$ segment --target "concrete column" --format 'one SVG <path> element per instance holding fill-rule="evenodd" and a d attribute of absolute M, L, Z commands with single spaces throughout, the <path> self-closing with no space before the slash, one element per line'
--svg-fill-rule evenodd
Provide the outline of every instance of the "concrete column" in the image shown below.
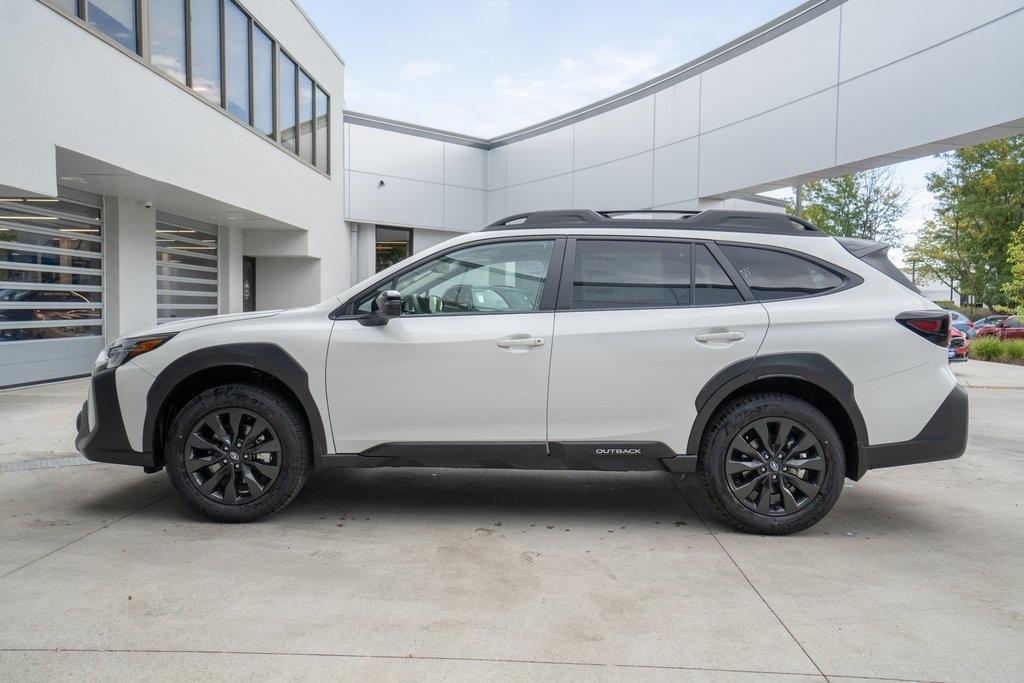
<path fill-rule="evenodd" d="M 157 322 L 155 209 L 146 207 L 143 201 L 107 195 L 103 200 L 105 240 L 104 264 L 105 278 L 105 337 L 108 342 L 141 329 L 154 326 Z"/>
<path fill-rule="evenodd" d="M 219 269 L 219 313 L 224 314 L 241 312 L 243 308 L 242 289 L 243 276 L 242 272 L 243 260 L 243 232 L 241 228 L 229 225 L 219 227 L 218 261 Z"/>
<path fill-rule="evenodd" d="M 372 224 L 358 224 L 358 243 L 356 261 L 357 259 L 357 281 L 361 281 L 376 273 L 376 225 Z"/>

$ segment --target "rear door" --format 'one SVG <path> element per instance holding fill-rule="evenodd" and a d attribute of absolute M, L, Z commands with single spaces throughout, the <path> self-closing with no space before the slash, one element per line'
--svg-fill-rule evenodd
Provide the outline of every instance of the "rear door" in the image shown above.
<path fill-rule="evenodd" d="M 555 320 L 548 412 L 548 437 L 554 451 L 556 445 L 569 445 L 581 455 L 598 456 L 618 444 L 665 444 L 672 453 L 684 453 L 696 409 L 697 394 L 716 373 L 732 363 L 754 357 L 764 339 L 769 321 L 763 305 L 745 298 L 724 269 L 715 244 L 682 239 L 579 238 L 569 242 Z"/>

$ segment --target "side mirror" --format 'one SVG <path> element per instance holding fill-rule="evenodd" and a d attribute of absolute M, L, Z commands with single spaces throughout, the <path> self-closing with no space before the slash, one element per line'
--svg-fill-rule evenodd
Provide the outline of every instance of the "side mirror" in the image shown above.
<path fill-rule="evenodd" d="M 384 290 L 375 300 L 376 310 L 373 312 L 359 319 L 362 324 L 366 326 L 379 326 L 386 325 L 390 319 L 401 316 L 403 305 L 402 295 L 396 290 Z"/>

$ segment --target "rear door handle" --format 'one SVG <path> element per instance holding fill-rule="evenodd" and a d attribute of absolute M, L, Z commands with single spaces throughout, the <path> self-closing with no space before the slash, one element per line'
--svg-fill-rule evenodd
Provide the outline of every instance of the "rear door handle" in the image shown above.
<path fill-rule="evenodd" d="M 699 342 L 705 343 L 724 342 L 732 342 L 739 341 L 745 338 L 745 334 L 740 331 L 723 331 L 719 332 L 712 332 L 697 334 L 694 338 Z"/>
<path fill-rule="evenodd" d="M 497 341 L 497 347 L 505 349 L 524 349 L 540 347 L 545 344 L 545 339 L 536 337 L 516 336 L 516 337 L 501 339 Z"/>

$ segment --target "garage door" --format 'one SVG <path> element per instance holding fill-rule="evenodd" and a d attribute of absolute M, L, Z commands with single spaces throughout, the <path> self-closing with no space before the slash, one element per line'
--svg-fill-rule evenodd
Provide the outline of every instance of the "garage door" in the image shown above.
<path fill-rule="evenodd" d="M 103 345 L 103 228 L 99 198 L 76 191 L 74 199 L 64 197 L 53 199 L 0 197 L 0 387 L 90 373 L 94 359 Z"/>
<path fill-rule="evenodd" d="M 217 227 L 158 212 L 156 224 L 157 304 L 157 318 L 159 323 L 186 318 L 214 315 L 218 313 L 218 279 L 219 275 Z"/>

